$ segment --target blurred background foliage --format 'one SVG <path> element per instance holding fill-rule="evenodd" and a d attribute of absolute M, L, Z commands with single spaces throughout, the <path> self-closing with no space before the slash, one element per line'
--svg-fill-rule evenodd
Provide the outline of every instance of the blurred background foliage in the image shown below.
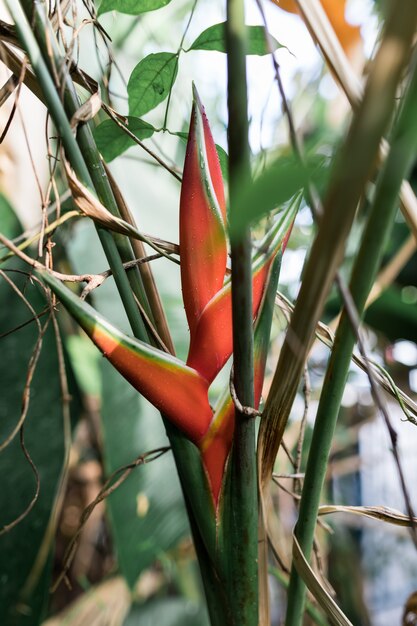
<path fill-rule="evenodd" d="M 146 452 L 168 444 L 159 415 L 99 355 L 63 312 L 59 318 L 65 341 L 59 354 L 52 320 L 43 307 L 39 286 L 24 275 L 12 275 L 27 299 L 25 303 L 6 280 L 7 271 L 0 282 L 1 393 L 0 402 L 2 443 L 16 425 L 39 331 L 44 340 L 30 385 L 30 400 L 24 428 L 24 449 L 18 435 L 0 454 L 2 527 L 12 523 L 33 501 L 33 507 L 19 523 L 0 536 L 0 623 L 6 625 L 119 625 L 203 626 L 208 623 L 201 585 L 175 465 L 170 453 L 134 471 L 105 501 L 97 505 L 82 530 L 67 578 L 50 596 L 49 589 L 64 568 L 66 548 L 78 528 L 83 510 L 95 499 L 107 477 Z M 102 0 L 101 33 L 86 21 L 79 35 L 78 65 L 100 83 L 102 98 L 120 114 L 135 116 L 128 128 L 175 171 L 181 171 L 185 148 L 184 138 L 191 106 L 191 81 L 195 80 L 206 107 L 219 149 L 226 147 L 226 71 L 224 53 L 191 46 L 208 26 L 224 21 L 224 2 L 173 0 L 157 11 L 131 15 L 112 10 L 123 7 L 123 0 Z M 400 624 L 407 599 L 417 586 L 417 563 L 406 531 L 376 530 L 377 525 L 340 516 L 330 522 L 332 533 L 320 530 L 323 549 L 318 559 L 348 616 L 356 626 Z M 371 401 L 366 376 L 352 366 L 328 472 L 327 499 L 341 504 L 382 504 L 403 508 L 386 438 Z M 286 92 L 291 100 L 296 122 L 310 151 L 325 161 L 332 156 L 350 113 L 298 16 L 287 14 L 270 3 L 267 8 L 268 27 L 275 41 Z M 179 182 L 136 145 L 131 145 L 101 111 L 95 132 L 101 151 L 111 163 L 111 169 L 141 230 L 174 242 L 178 241 Z M 411 395 L 417 391 L 417 255 L 412 252 L 398 274 L 365 314 L 373 358 L 385 365 L 398 384 Z M 270 60 L 261 43 L 254 42 L 255 53 L 248 58 L 249 90 L 254 171 L 260 173 L 271 157 L 289 153 L 286 124 L 277 95 Z M 21 159 L 22 120 L 16 119 L 0 150 L 3 161 L 0 230 L 12 239 L 40 222 L 41 214 L 33 168 Z M 86 220 L 68 221 L 54 235 L 54 261 L 73 273 L 102 272 L 107 265 L 92 226 Z M 177 267 L 159 259 L 153 265 L 179 356 L 186 356 L 188 338 Z M 284 259 L 280 290 L 293 301 L 296 297 L 304 260 L 315 229 L 307 205 L 301 211 Z M 385 2 L 357 2 L 347 2 L 348 18 L 359 23 L 361 36 L 348 52 L 357 68 L 364 66 L 378 36 Z M 163 86 L 168 92 L 159 105 L 144 103 L 134 72 L 138 63 L 160 53 L 172 54 L 171 69 Z M 39 128 L 44 128 L 44 111 L 25 93 L 20 106 L 42 186 L 48 175 Z M 295 513 L 294 498 L 287 490 L 299 492 L 297 481 L 280 478 L 274 495 L 282 521 L 282 553 L 288 561 Z M 111 278 L 91 296 L 97 310 L 127 331 L 127 321 Z M 309 362 L 311 388 L 302 469 L 328 351 L 318 345 Z M 415 476 L 415 426 L 401 422 L 401 413 L 391 404 L 408 477 Z M 399 212 L 383 264 L 389 264 L 410 234 Z M 294 453 L 305 399 L 300 391 L 285 439 L 287 451 Z M 283 580 L 271 577 L 274 625 L 281 623 L 284 603 Z M 274 326 L 269 377 L 276 362 L 285 318 L 277 309 Z M 348 276 L 362 227 L 359 222 L 350 239 L 342 272 Z M 65 360 L 71 402 L 62 405 L 63 383 L 58 375 L 60 360 Z M 329 298 L 323 321 L 330 322 L 339 312 L 340 302 L 334 294 Z M 277 475 L 291 473 L 292 465 L 282 450 L 277 461 Z M 89 18 L 90 4 L 75 3 L 80 21 Z M 247 2 L 249 23 L 261 23 L 254 3 Z M 22 266 L 12 259 L 0 268 L 18 273 Z M 63 198 L 61 211 L 71 211 L 73 201 Z M 35 311 L 39 315 L 39 326 L 31 321 Z M 417 188 L 417 168 L 410 182 Z M 67 457 L 69 466 L 64 480 L 63 469 Z"/>

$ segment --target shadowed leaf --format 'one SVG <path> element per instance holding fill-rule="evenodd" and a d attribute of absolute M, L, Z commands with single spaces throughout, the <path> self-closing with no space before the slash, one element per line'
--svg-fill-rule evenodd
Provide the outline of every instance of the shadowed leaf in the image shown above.
<path fill-rule="evenodd" d="M 50 323 L 43 339 L 42 347 L 30 388 L 29 406 L 24 426 L 25 446 L 39 474 L 40 488 L 39 496 L 30 512 L 15 526 L 0 537 L 0 558 L 2 565 L 2 577 L 0 587 L 0 621 L 1 625 L 37 626 L 42 619 L 52 572 L 49 557 L 53 536 L 46 536 L 61 479 L 65 454 L 62 394 L 58 372 L 59 364 L 53 327 Z M 1 393 L 0 398 L 0 443 L 2 444 L 13 430 L 21 415 L 24 390 L 29 363 L 38 335 L 37 323 L 32 322 L 1 338 L 2 358 L 0 362 Z M 36 484 L 34 473 L 22 450 L 18 434 L 0 453 L 0 473 L 3 478 L 0 499 L 0 529 L 11 523 L 26 510 L 35 494 Z M 0 334 L 10 331 L 31 319 L 33 315 L 14 290 L 0 276 L 0 300 L 8 305 L 0 307 Z M 28 281 L 26 275 L 7 272 L 7 276 L 21 289 L 37 314 L 44 309 L 46 303 L 37 286 Z M 11 239 L 23 232 L 11 206 L 0 196 L 0 231 Z M 80 406 L 77 388 L 71 386 L 72 401 L 71 406 L 74 421 L 78 416 Z M 15 259 L 2 266 L 25 272 L 27 266 Z M 29 588 L 25 587 L 36 563 L 37 569 Z M 47 552 L 40 557 L 42 542 L 46 541 Z M 47 315 L 40 318 L 42 324 L 46 321 Z"/>
<path fill-rule="evenodd" d="M 178 69 L 178 59 L 176 54 L 164 52 L 150 54 L 139 62 L 133 70 L 129 79 L 127 90 L 129 103 L 129 112 L 131 116 L 141 116 L 148 112 L 165 100 L 176 78 Z"/>
<path fill-rule="evenodd" d="M 113 120 L 108 119 L 97 126 L 94 130 L 94 136 L 98 148 L 106 162 L 109 162 L 125 152 L 130 147 L 137 145 L 133 139 L 126 133 Z M 127 127 L 140 141 L 151 137 L 154 132 L 154 127 L 141 119 L 136 117 L 127 117 Z"/>

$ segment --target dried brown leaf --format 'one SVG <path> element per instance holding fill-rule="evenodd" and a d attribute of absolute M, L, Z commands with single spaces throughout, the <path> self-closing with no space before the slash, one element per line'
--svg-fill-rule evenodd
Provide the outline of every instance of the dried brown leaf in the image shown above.
<path fill-rule="evenodd" d="M 99 92 L 96 92 L 89 97 L 79 108 L 72 117 L 71 122 L 71 128 L 75 131 L 79 123 L 88 122 L 100 111 L 102 104 L 101 98 Z"/>

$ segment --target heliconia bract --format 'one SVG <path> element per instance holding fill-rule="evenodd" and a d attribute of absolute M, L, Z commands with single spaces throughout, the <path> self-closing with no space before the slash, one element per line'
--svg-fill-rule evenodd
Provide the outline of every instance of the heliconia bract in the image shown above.
<path fill-rule="evenodd" d="M 225 225 L 226 215 L 224 189 L 219 160 L 206 115 L 195 88 L 194 89 L 194 100 L 185 160 L 180 201 L 180 235 L 181 279 L 184 304 L 191 335 L 203 310 L 212 297 L 222 288 L 226 268 L 227 250 Z"/>
<path fill-rule="evenodd" d="M 233 349 L 232 328 L 232 310 L 231 287 L 230 281 L 212 298 L 203 311 L 195 329 L 191 334 L 191 338 L 187 364 L 198 371 L 211 383 L 231 355 Z M 301 197 L 299 193 L 283 212 L 268 234 L 261 242 L 253 258 L 252 271 L 252 284 L 253 316 L 255 320 L 263 296 L 271 265 L 279 250 L 285 247 L 293 222 L 301 201 Z"/>
<path fill-rule="evenodd" d="M 209 386 L 232 354 L 232 313 L 230 280 L 225 281 L 227 253 L 226 228 L 226 212 L 222 176 L 215 146 L 203 107 L 194 88 L 194 102 L 184 168 L 180 205 L 180 242 L 181 276 L 184 305 L 190 329 L 190 345 L 187 363 L 145 343 L 127 336 L 112 325 L 47 271 L 39 271 L 40 277 L 57 295 L 63 304 L 105 356 L 123 376 L 190 440 L 199 448 L 214 506 L 218 509 L 228 457 L 232 446 L 235 418 L 235 406 L 228 390 L 221 396 L 213 412 L 208 399 Z M 254 362 L 255 408 L 259 407 L 265 366 L 280 259 L 301 201 L 299 194 L 282 212 L 254 253 L 252 266 L 253 296 L 253 317 L 256 321 Z"/>
<path fill-rule="evenodd" d="M 102 317 L 88 304 L 79 300 L 75 294 L 49 273 L 43 271 L 39 276 L 57 295 L 66 308 L 114 367 L 146 398 L 172 421 L 191 441 L 198 443 L 205 433 L 212 418 L 212 410 L 208 401 L 208 383 L 198 372 L 187 366 L 180 360 L 145 343 L 127 336 Z"/>

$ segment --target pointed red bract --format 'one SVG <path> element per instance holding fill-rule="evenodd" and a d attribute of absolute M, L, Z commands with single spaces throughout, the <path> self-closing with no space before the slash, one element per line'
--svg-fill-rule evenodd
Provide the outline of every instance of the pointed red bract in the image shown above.
<path fill-rule="evenodd" d="M 224 398 L 222 402 L 216 410 L 215 415 L 205 436 L 199 445 L 202 457 L 215 507 L 219 506 L 218 505 L 224 478 L 226 465 L 233 439 L 235 419 L 235 408 L 229 393 Z"/>
<path fill-rule="evenodd" d="M 231 285 L 229 281 L 212 299 L 203 311 L 191 338 L 187 364 L 198 371 L 211 383 L 229 358 L 233 349 Z M 279 250 L 287 243 L 293 222 L 300 206 L 302 195 L 298 193 L 292 201 L 283 211 L 271 229 L 260 243 L 253 259 L 252 272 L 252 304 L 253 318 L 256 318 L 262 299 L 269 272 L 271 265 Z"/>
<path fill-rule="evenodd" d="M 58 280 L 50 274 L 44 272 L 40 273 L 42 279 L 58 296 L 60 300 L 104 355 L 125 378 L 193 442 L 198 443 L 207 431 L 212 419 L 212 411 L 208 399 L 208 383 L 200 374 L 176 358 L 136 339 L 129 337 L 110 324 L 90 306 L 78 298 Z"/>
<path fill-rule="evenodd" d="M 226 214 L 223 182 L 219 160 L 206 115 L 195 90 L 182 184 L 180 203 L 180 235 L 181 279 L 184 305 L 190 330 L 192 336 L 202 312 L 206 305 L 221 288 L 224 280 L 227 257 L 227 251 L 225 227 Z"/>
<path fill-rule="evenodd" d="M 196 329 L 191 339 L 187 365 L 195 369 L 211 383 L 232 354 L 233 347 L 231 286 L 230 282 L 208 303 L 201 316 Z M 253 274 L 253 299 L 252 303 L 253 317 L 256 317 L 261 300 L 271 261 L 258 267 Z"/>
<path fill-rule="evenodd" d="M 118 339 L 112 332 L 100 325 L 96 324 L 92 327 L 82 324 L 87 333 L 103 354 L 121 374 L 130 383 L 193 442 L 198 443 L 206 432 L 212 417 L 212 412 L 208 400 L 208 385 L 206 380 L 194 370 L 188 368 L 181 362 L 174 358 L 164 359 L 159 355 L 155 356 L 150 350 L 142 350 L 146 343 L 138 350 L 138 345 L 128 338 Z"/>

